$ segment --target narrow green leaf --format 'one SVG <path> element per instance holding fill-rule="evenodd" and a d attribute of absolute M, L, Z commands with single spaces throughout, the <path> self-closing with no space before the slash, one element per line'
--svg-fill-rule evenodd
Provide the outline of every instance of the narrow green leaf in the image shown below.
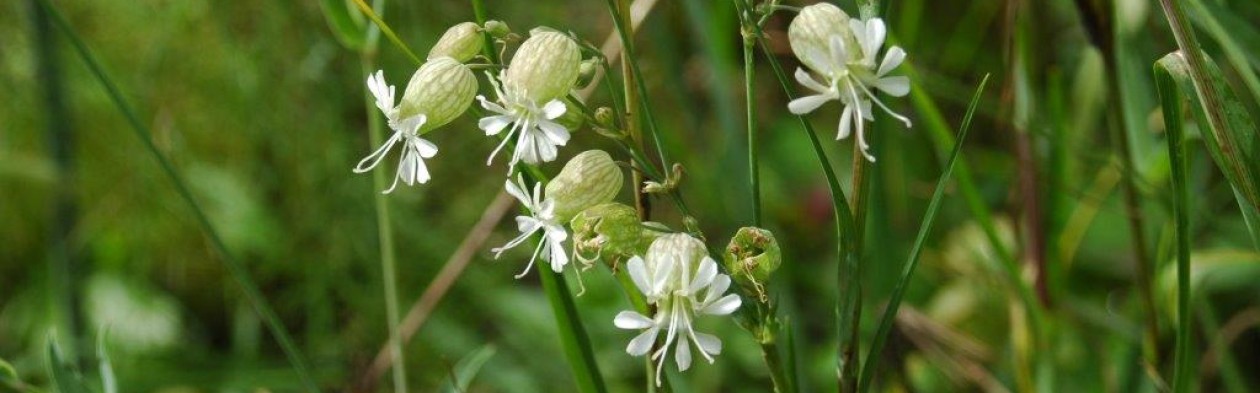
<path fill-rule="evenodd" d="M 363 49 L 366 43 L 366 29 L 360 19 L 353 18 L 346 0 L 320 0 L 320 6 L 331 31 L 340 43 L 349 49 L 357 51 Z"/>
<path fill-rule="evenodd" d="M 15 370 L 8 362 L 1 358 L 0 359 L 0 382 L 9 382 L 9 383 L 18 381 L 18 376 Z"/>
<path fill-rule="evenodd" d="M 99 360 L 98 366 L 102 383 L 104 393 L 117 393 L 118 391 L 116 376 L 113 369 L 112 362 L 109 356 L 106 344 L 106 340 L 108 329 L 102 329 L 97 342 L 97 352 Z"/>
<path fill-rule="evenodd" d="M 49 370 L 49 374 L 53 384 L 53 391 L 63 393 L 91 393 L 91 391 L 85 384 L 78 372 L 69 364 L 64 360 L 55 339 L 50 336 L 46 350 Z"/>
<path fill-rule="evenodd" d="M 976 109 L 989 77 L 987 73 L 977 88 L 962 122 L 956 142 L 931 199 L 901 276 L 894 289 L 883 314 L 874 340 L 862 368 L 858 386 L 859 393 L 869 391 L 874 375 L 875 367 L 900 305 L 917 265 L 928 235 L 932 228 L 956 163 L 961 155 L 963 145 Z"/>
<path fill-rule="evenodd" d="M 401 40 L 390 26 L 384 22 L 382 18 L 363 0 L 353 0 L 363 14 L 379 27 L 380 31 L 389 39 L 401 50 L 410 57 L 417 66 L 425 62 L 418 56 Z"/>
<path fill-rule="evenodd" d="M 1232 141 L 1257 139 L 1255 123 L 1222 80 L 1218 69 L 1209 61 L 1208 72 L 1211 76 L 1215 90 L 1224 95 L 1224 108 L 1207 107 L 1200 99 L 1200 95 L 1193 94 L 1194 84 L 1187 59 L 1178 52 L 1167 55 L 1155 64 L 1156 80 L 1162 82 L 1160 94 L 1163 99 L 1164 118 L 1167 123 L 1170 118 L 1176 117 L 1179 124 L 1182 116 L 1181 105 L 1186 102 L 1190 102 L 1208 151 L 1234 189 L 1237 201 L 1256 247 L 1260 250 L 1260 223 L 1255 213 L 1260 207 L 1260 180 L 1257 180 L 1255 153 L 1249 144 L 1240 144 Z M 1229 119 L 1230 127 L 1222 128 L 1213 123 L 1209 112 L 1220 112 Z"/>
<path fill-rule="evenodd" d="M 1177 277 L 1177 324 L 1173 386 L 1176 392 L 1188 391 L 1191 377 L 1189 345 L 1191 324 L 1189 304 L 1191 295 L 1190 280 L 1190 236 L 1188 202 L 1188 193 L 1185 139 L 1182 121 L 1181 99 L 1173 77 L 1167 69 L 1157 64 L 1154 72 L 1164 114 L 1167 142 L 1172 176 L 1174 228 Z"/>
<path fill-rule="evenodd" d="M 536 269 L 541 279 L 545 293 L 553 309 L 564 351 L 569 364 L 572 369 L 580 392 L 587 393 L 607 391 L 594 357 L 590 340 L 583 326 L 575 304 L 562 273 L 556 273 L 544 268 Z"/>
<path fill-rule="evenodd" d="M 457 392 L 467 392 L 472 381 L 479 372 L 484 364 L 493 357 L 497 350 L 493 344 L 487 344 L 462 358 L 454 367 L 452 379 L 448 378 L 443 384 L 442 391 L 454 393 Z"/>

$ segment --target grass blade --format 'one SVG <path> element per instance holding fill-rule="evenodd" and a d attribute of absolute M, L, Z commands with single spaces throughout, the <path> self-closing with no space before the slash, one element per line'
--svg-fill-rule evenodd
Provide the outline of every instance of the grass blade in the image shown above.
<path fill-rule="evenodd" d="M 486 362 L 490 360 L 497 351 L 494 345 L 488 344 L 471 353 L 460 360 L 455 366 L 449 379 L 443 383 L 442 392 L 467 392 L 472 381 L 479 372 Z"/>
<path fill-rule="evenodd" d="M 1196 95 L 1185 93 L 1196 89 L 1186 57 L 1179 52 L 1165 56 L 1156 63 L 1156 72 L 1168 85 L 1164 86 L 1167 92 L 1161 91 L 1160 95 L 1169 95 L 1168 99 L 1176 99 L 1178 104 L 1191 101 L 1195 119 L 1201 126 L 1204 143 L 1214 160 L 1234 189 L 1237 201 L 1251 235 L 1255 247 L 1260 251 L 1260 220 L 1256 220 L 1259 207 L 1253 203 L 1251 194 L 1260 197 L 1260 189 L 1255 188 L 1259 183 L 1247 180 L 1256 174 L 1250 166 L 1254 166 L 1255 160 L 1249 158 L 1247 150 L 1241 149 L 1239 145 L 1230 145 L 1227 138 L 1231 133 L 1229 129 L 1220 129 L 1210 121 L 1211 112 L 1226 112 L 1229 116 L 1228 120 L 1235 126 L 1234 130 L 1248 130 L 1253 135 L 1237 134 L 1245 138 L 1255 138 L 1255 124 L 1239 102 L 1230 95 L 1225 96 L 1228 108 L 1209 108 Z M 1214 86 L 1212 90 L 1227 94 L 1230 92 L 1221 80 L 1219 72 L 1215 67 L 1208 63 Z M 1181 113 L 1179 107 L 1169 109 L 1170 102 L 1165 104 L 1165 118 Z M 1241 167 L 1233 166 L 1230 156 L 1241 156 L 1244 161 Z M 1252 152 L 1250 157 L 1254 157 L 1257 152 Z"/>
<path fill-rule="evenodd" d="M 1174 232 L 1176 247 L 1177 291 L 1177 326 L 1174 362 L 1173 392 L 1189 392 L 1190 381 L 1194 378 L 1190 373 L 1190 332 L 1191 324 L 1189 307 L 1191 294 L 1190 281 L 1190 259 L 1188 193 L 1186 156 L 1180 94 L 1173 76 L 1163 65 L 1161 61 L 1156 64 L 1154 72 L 1164 114 L 1173 193 Z"/>
<path fill-rule="evenodd" d="M 359 20 L 352 17 L 346 0 L 320 0 L 320 7 L 331 30 L 338 41 L 348 48 L 356 51 L 361 50 L 367 46 L 367 36 L 364 24 Z"/>
<path fill-rule="evenodd" d="M 85 383 L 78 371 L 65 361 L 58 346 L 55 338 L 50 337 L 47 345 L 46 352 L 49 370 L 49 374 L 53 387 L 53 391 L 63 393 L 91 393 L 92 391 Z"/>
<path fill-rule="evenodd" d="M 230 253 L 220 236 L 192 194 L 187 184 L 175 169 L 173 165 L 159 150 L 153 141 L 151 132 L 123 97 L 122 93 L 89 50 L 81 38 L 61 13 L 47 0 L 40 0 L 39 5 L 47 10 L 56 25 L 70 40 L 76 51 L 98 81 L 106 90 L 111 100 L 131 125 L 132 130 L 158 162 L 170 181 L 172 182 L 181 198 L 192 210 L 198 223 L 222 258 L 230 274 L 240 287 L 255 310 L 264 321 L 282 349 L 307 391 L 319 391 L 318 386 L 310 374 L 304 358 L 293 343 L 283 324 L 263 296 L 243 264 Z"/>
<path fill-rule="evenodd" d="M 358 7 L 380 30 L 385 36 L 389 39 L 411 59 L 418 65 L 422 64 L 425 62 L 411 50 L 382 19 L 364 0 L 353 0 Z"/>
<path fill-rule="evenodd" d="M 979 84 L 961 124 L 957 140 L 927 208 L 924 218 L 901 277 L 897 283 L 885 309 L 869 353 L 862 367 L 858 387 L 859 393 L 868 391 L 873 380 L 875 365 L 890 331 L 901 302 L 917 265 L 929 232 L 932 228 L 947 186 L 956 163 L 961 155 L 962 148 L 974 114 L 989 77 L 987 74 Z"/>
<path fill-rule="evenodd" d="M 536 269 L 554 313 L 564 351 L 571 367 L 580 392 L 588 393 L 597 392 L 606 392 L 606 387 L 602 378 L 593 354 L 591 342 L 580 320 L 573 298 L 562 273 L 556 273 L 545 269 Z"/>

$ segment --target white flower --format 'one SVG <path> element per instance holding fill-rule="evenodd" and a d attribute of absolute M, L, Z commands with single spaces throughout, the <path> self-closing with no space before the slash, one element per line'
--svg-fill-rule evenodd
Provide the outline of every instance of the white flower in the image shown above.
<path fill-rule="evenodd" d="M 517 227 L 521 234 L 503 246 L 492 249 L 496 259 L 505 251 L 519 245 L 539 231 L 543 231 L 543 237 L 531 257 L 528 266 L 515 278 L 521 278 L 531 269 L 535 261 L 540 255 L 544 261 L 549 261 L 553 271 L 559 273 L 568 262 L 568 258 L 563 243 L 568 238 L 568 233 L 556 219 L 554 213 L 554 201 L 549 198 L 543 200 L 541 183 L 535 183 L 532 195 L 527 193 L 527 188 L 519 175 L 515 183 L 509 180 L 505 182 L 506 191 L 517 199 L 531 212 L 530 216 L 516 216 Z"/>
<path fill-rule="evenodd" d="M 872 102 L 910 128 L 911 120 L 894 112 L 874 95 L 871 87 L 895 97 L 905 96 L 909 91 L 909 79 L 904 76 L 887 76 L 904 61 L 906 54 L 902 48 L 895 46 L 889 49 L 877 68 L 876 57 L 886 38 L 886 29 L 883 21 L 877 17 L 866 21 L 849 19 L 849 29 L 859 48 L 848 48 L 843 36 L 835 34 L 828 37 L 828 47 L 825 55 L 819 47 L 805 52 L 810 59 L 804 63 L 816 65 L 810 68 L 823 79 L 819 81 L 799 67 L 795 74 L 797 81 L 816 94 L 795 99 L 788 104 L 790 112 L 800 115 L 811 112 L 828 101 L 839 100 L 844 106 L 838 129 L 837 140 L 848 137 L 852 127 L 856 126 L 858 141 L 862 154 L 873 163 L 875 159 L 868 151 L 869 147 L 864 136 L 864 120 L 873 120 L 870 106 Z"/>
<path fill-rule="evenodd" d="M 696 345 L 704 359 L 711 363 L 722 350 L 721 340 L 715 336 L 695 331 L 692 320 L 701 315 L 729 315 L 741 305 L 741 299 L 735 294 L 723 295 L 732 283 L 728 275 L 718 273 L 717 263 L 707 255 L 700 258 L 694 253 L 672 247 L 658 247 L 661 243 L 677 245 L 679 239 L 686 238 L 685 242 L 700 242 L 683 233 L 663 236 L 652 244 L 646 260 L 637 256 L 631 258 L 627 264 L 628 272 L 636 286 L 644 295 L 648 303 L 656 308 L 652 318 L 633 311 L 623 311 L 614 318 L 614 325 L 623 329 L 647 329 L 630 341 L 626 349 L 628 354 L 638 357 L 649 353 L 663 329 L 666 333 L 664 343 L 649 356 L 657 362 L 656 385 L 660 385 L 661 370 L 671 346 L 674 345 L 674 359 L 680 371 L 686 371 L 691 365 L 691 344 Z M 703 244 L 700 248 L 703 255 Z"/>
<path fill-rule="evenodd" d="M 399 167 L 394 182 L 383 193 L 391 193 L 401 179 L 406 185 L 423 184 L 431 178 L 423 160 L 435 156 L 438 148 L 432 143 L 420 137 L 418 132 L 428 119 L 424 114 L 419 114 L 403 119 L 399 119 L 399 107 L 395 106 L 395 86 L 385 84 L 382 70 L 368 77 L 367 86 L 376 99 L 376 105 L 388 119 L 388 127 L 395 132 L 382 146 L 359 162 L 354 169 L 354 173 L 363 173 L 374 169 L 392 149 L 394 145 L 400 142 L 404 144 Z"/>
<path fill-rule="evenodd" d="M 488 166 L 503 147 L 516 136 L 516 145 L 509 166 L 509 174 L 520 160 L 530 164 L 554 161 L 557 156 L 557 147 L 565 145 L 570 137 L 569 131 L 555 120 L 566 112 L 566 106 L 560 99 L 554 99 L 540 106 L 524 92 L 511 89 L 504 91 L 491 75 L 489 79 L 499 99 L 498 103 L 487 100 L 484 96 L 478 95 L 477 99 L 485 109 L 496 114 L 479 119 L 479 127 L 489 136 L 498 135 L 506 128 L 511 125 L 501 142 L 491 154 L 487 161 Z"/>

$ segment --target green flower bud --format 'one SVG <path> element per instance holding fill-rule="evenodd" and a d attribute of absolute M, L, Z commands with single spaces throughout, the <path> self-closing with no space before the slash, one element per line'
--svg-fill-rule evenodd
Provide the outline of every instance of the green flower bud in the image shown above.
<path fill-rule="evenodd" d="M 734 281 L 747 290 L 754 291 L 758 294 L 762 303 L 768 299 L 763 285 L 768 281 L 771 275 L 781 264 L 781 250 L 772 232 L 764 229 L 753 227 L 745 227 L 738 230 L 731 240 L 724 254 L 724 264 L 728 273 L 733 277 Z"/>
<path fill-rule="evenodd" d="M 433 60 L 440 57 L 450 57 L 461 63 L 470 60 L 482 50 L 484 41 L 479 26 L 472 22 L 464 22 L 450 27 L 441 37 L 428 54 L 427 60 Z"/>
<path fill-rule="evenodd" d="M 821 2 L 803 8 L 789 25 L 788 33 L 791 49 L 798 59 L 809 68 L 821 74 L 831 74 L 839 65 L 832 62 L 830 55 L 831 37 L 839 35 L 848 50 L 849 57 L 856 60 L 860 55 L 859 47 L 850 29 L 849 16 L 835 5 L 825 2 Z"/>
<path fill-rule="evenodd" d="M 577 214 L 569 223 L 573 233 L 573 239 L 576 258 L 588 263 L 598 258 L 613 264 L 631 256 L 640 254 L 647 248 L 643 242 L 642 229 L 635 208 L 619 203 L 604 203 L 586 209 Z"/>
<path fill-rule="evenodd" d="M 581 59 L 579 46 L 565 34 L 544 31 L 535 33 L 520 46 L 503 76 L 504 89 L 524 95 L 539 105 L 543 105 L 552 100 L 565 97 L 574 86 L 579 75 Z"/>
<path fill-rule="evenodd" d="M 449 57 L 440 57 L 427 62 L 417 70 L 409 82 L 399 107 L 399 118 L 404 119 L 420 114 L 427 115 L 427 120 L 420 129 L 418 133 L 423 134 L 446 124 L 453 120 L 466 111 L 472 102 L 478 87 L 475 76 L 465 65 Z"/>
<path fill-rule="evenodd" d="M 501 21 L 495 20 L 490 20 L 485 23 L 484 27 L 485 31 L 495 38 L 500 39 L 504 38 L 511 34 L 511 30 L 507 24 Z"/>
<path fill-rule="evenodd" d="M 568 162 L 557 176 L 546 185 L 545 196 L 555 202 L 554 215 L 559 222 L 569 221 L 575 214 L 590 207 L 611 201 L 620 190 L 623 180 L 621 170 L 606 152 L 599 150 L 589 150 L 576 155 Z"/>

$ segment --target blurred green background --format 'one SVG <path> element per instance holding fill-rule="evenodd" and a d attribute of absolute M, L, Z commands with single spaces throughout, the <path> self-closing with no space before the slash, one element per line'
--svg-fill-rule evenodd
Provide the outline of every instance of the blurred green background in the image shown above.
<path fill-rule="evenodd" d="M 979 79 L 992 74 L 963 156 L 1008 245 L 1031 261 L 1036 253 L 1048 261 L 1054 387 L 1062 391 L 1155 391 L 1157 384 L 1142 367 L 1141 316 L 1134 287 L 1134 261 L 1109 130 L 1121 126 L 1132 144 L 1149 254 L 1155 267 L 1161 348 L 1172 348 L 1174 312 L 1169 167 L 1150 65 L 1176 47 L 1156 1 L 1116 0 L 1116 16 L 1092 19 L 1071 1 L 1027 1 L 1014 13 L 1008 1 L 885 1 L 890 34 L 906 49 L 924 99 L 885 99 L 917 122 L 911 130 L 880 117 L 871 143 L 877 156 L 864 271 L 864 337 L 869 337 L 913 240 L 944 159 L 929 141 L 926 106 L 937 107 L 952 134 Z M 359 55 L 336 41 L 317 1 L 53 1 L 87 43 L 148 126 L 236 257 L 245 264 L 328 390 L 353 390 L 388 337 L 371 177 L 350 170 L 369 151 L 365 89 Z M 33 1 L 0 3 L 0 338 L 0 354 L 30 386 L 49 386 L 45 345 L 50 336 L 95 380 L 98 337 L 104 336 L 122 391 L 286 391 L 300 386 L 279 348 L 248 304 L 190 210 L 60 31 L 39 22 Z M 687 167 L 683 192 L 714 248 L 748 222 L 740 35 L 732 3 L 718 0 L 658 0 L 637 34 L 640 62 L 669 156 Z M 885 357 L 884 389 L 916 391 L 1015 390 L 1020 349 L 1011 311 L 1019 303 L 1003 282 L 1000 265 L 964 202 L 951 187 Z M 411 386 L 418 391 L 438 391 L 461 359 L 493 349 L 471 391 L 552 392 L 574 389 L 550 309 L 535 275 L 513 280 L 527 256 L 517 249 L 495 262 L 489 250 L 516 235 L 510 218 L 503 220 L 404 350 Z M 828 191 L 812 152 L 764 58 L 758 57 L 756 93 L 765 221 L 785 248 L 785 262 L 771 286 L 792 324 L 803 386 L 810 392 L 834 387 L 835 251 Z M 1195 279 L 1195 365 L 1204 391 L 1259 390 L 1260 262 L 1230 189 L 1199 143 L 1190 144 Z M 403 310 L 411 307 L 502 187 L 502 163 L 483 164 L 497 140 L 483 136 L 470 112 L 429 138 L 442 149 L 429 163 L 433 181 L 389 195 L 399 260 L 398 281 Z M 633 333 L 612 327 L 613 316 L 630 305 L 603 268 L 586 273 L 587 293 L 576 300 L 612 391 L 643 390 L 643 363 L 622 351 Z M 715 365 L 700 363 L 679 377 L 678 391 L 769 391 L 769 377 L 753 339 L 729 320 L 713 318 L 700 325 L 723 338 L 726 348 Z M 486 0 L 487 14 L 522 33 L 537 25 L 569 30 L 598 46 L 614 30 L 602 1 Z M 1260 62 L 1260 3 L 1250 0 L 1197 0 L 1195 23 L 1217 22 L 1244 51 L 1243 70 L 1224 62 L 1219 37 L 1200 31 L 1200 38 L 1240 93 Z M 449 25 L 474 19 L 468 1 L 389 1 L 384 18 L 407 44 L 423 54 Z M 810 116 L 848 188 L 853 141 L 832 142 L 838 104 Z M 1087 26 L 1114 23 L 1119 91 L 1111 91 L 1104 62 Z M 377 65 L 395 85 L 415 69 L 402 51 L 382 39 Z M 619 153 L 607 139 L 583 129 L 544 170 L 554 174 L 572 154 L 595 147 Z M 783 11 L 766 26 L 773 44 L 792 68 L 785 31 L 791 13 Z M 1012 40 L 1015 23 L 1024 23 L 1024 72 L 1013 75 Z M 661 200 L 653 218 L 681 228 L 677 212 Z M 1020 180 L 1033 182 L 1036 199 L 1020 191 Z M 1029 163 L 1021 164 L 1018 144 L 1027 142 Z M 1256 114 L 1254 96 L 1243 93 L 1247 110 Z M 601 90 L 587 104 L 609 105 Z M 390 390 L 387 375 L 374 389 Z"/>

